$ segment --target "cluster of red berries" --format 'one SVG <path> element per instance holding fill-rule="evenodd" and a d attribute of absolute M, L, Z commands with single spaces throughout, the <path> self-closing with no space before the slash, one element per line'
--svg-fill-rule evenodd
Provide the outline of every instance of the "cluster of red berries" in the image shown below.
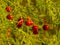
<path fill-rule="evenodd" d="M 11 12 L 12 10 L 13 9 L 9 6 L 7 6 L 6 9 L 7 12 Z M 14 17 L 10 14 L 8 14 L 7 17 L 7 19 L 12 20 L 13 18 Z"/>
<path fill-rule="evenodd" d="M 32 26 L 33 31 L 34 34 L 38 34 L 38 26 L 34 25 L 33 27 L 32 25 L 34 24 L 32 20 L 29 19 L 29 20 L 24 21 L 23 17 L 22 19 L 21 17 L 17 23 L 17 26 L 18 28 L 22 26 L 25 21 L 25 25 L 27 26 Z"/>
<path fill-rule="evenodd" d="M 33 25 L 32 27 L 33 31 L 34 34 L 38 34 L 38 29 L 39 29 L 37 25 L 34 25 L 33 26 L 34 22 L 29 18 L 28 17 L 26 21 L 24 21 L 24 19 L 23 18 L 19 18 L 17 24 L 17 26 L 18 28 L 22 26 L 24 22 L 25 22 L 26 25 L 29 26 Z M 44 26 L 43 24 L 43 30 L 49 30 L 49 26 L 45 24 Z M 12 20 L 13 18 L 13 16 L 9 14 L 7 15 L 7 19 Z M 6 11 L 8 12 L 12 12 L 10 11 L 12 10 L 10 6 L 8 6 L 7 8 L 6 6 Z"/>
<path fill-rule="evenodd" d="M 6 10 L 8 13 L 12 11 L 12 9 L 9 5 L 8 7 L 7 5 Z M 10 14 L 8 14 L 7 17 L 7 19 L 12 20 L 13 18 L 14 17 Z M 11 33 L 11 30 L 9 28 L 7 31 L 7 36 L 9 37 Z"/>

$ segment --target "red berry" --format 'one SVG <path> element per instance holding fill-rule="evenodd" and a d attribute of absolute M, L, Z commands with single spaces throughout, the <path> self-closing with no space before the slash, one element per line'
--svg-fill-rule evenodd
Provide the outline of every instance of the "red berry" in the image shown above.
<path fill-rule="evenodd" d="M 31 26 L 33 23 L 33 21 L 27 21 L 26 24 L 27 26 Z"/>
<path fill-rule="evenodd" d="M 9 14 L 8 16 L 7 14 L 7 19 L 12 20 L 13 18 L 13 16 Z"/>
<path fill-rule="evenodd" d="M 7 12 L 11 12 L 11 10 L 12 10 L 10 6 L 7 6 L 6 9 Z"/>
<path fill-rule="evenodd" d="M 18 22 L 20 23 L 17 23 L 17 26 L 18 28 L 22 26 L 22 23 Z"/>
<path fill-rule="evenodd" d="M 33 26 L 32 29 L 34 30 L 38 30 L 38 26 Z"/>
<path fill-rule="evenodd" d="M 18 28 L 22 26 L 24 21 L 25 20 L 21 18 L 21 19 L 18 20 L 17 26 Z"/>
<path fill-rule="evenodd" d="M 49 30 L 49 25 L 43 25 L 43 29 L 45 30 Z"/>
<path fill-rule="evenodd" d="M 38 26 L 34 26 L 32 27 L 33 31 L 33 34 L 38 34 Z"/>

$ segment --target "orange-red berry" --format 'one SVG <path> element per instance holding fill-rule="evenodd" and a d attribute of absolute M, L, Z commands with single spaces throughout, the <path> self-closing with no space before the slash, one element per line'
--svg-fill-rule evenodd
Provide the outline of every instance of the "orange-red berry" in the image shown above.
<path fill-rule="evenodd" d="M 7 6 L 6 9 L 7 12 L 11 12 L 11 10 L 12 10 L 10 6 Z"/>
<path fill-rule="evenodd" d="M 33 31 L 33 34 L 38 34 L 38 26 L 34 26 L 32 27 Z"/>
<path fill-rule="evenodd" d="M 33 21 L 27 21 L 25 22 L 27 26 L 29 26 L 33 25 Z"/>
<path fill-rule="evenodd" d="M 11 34 L 11 30 L 9 28 L 7 31 L 7 36 L 9 37 Z"/>
<path fill-rule="evenodd" d="M 43 25 L 43 29 L 45 30 L 49 30 L 49 25 Z"/>
<path fill-rule="evenodd" d="M 12 20 L 13 18 L 13 16 L 9 14 L 7 15 L 7 19 Z"/>

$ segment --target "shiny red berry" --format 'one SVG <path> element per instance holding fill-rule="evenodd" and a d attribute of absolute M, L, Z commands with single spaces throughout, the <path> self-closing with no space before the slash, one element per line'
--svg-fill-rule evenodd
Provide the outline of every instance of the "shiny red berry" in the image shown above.
<path fill-rule="evenodd" d="M 22 25 L 22 23 L 20 21 L 18 24 L 17 22 L 17 26 L 19 29 Z"/>
<path fill-rule="evenodd" d="M 43 25 L 43 29 L 45 30 L 49 30 L 49 25 Z"/>
<path fill-rule="evenodd" d="M 6 9 L 7 12 L 11 12 L 11 10 L 12 10 L 10 6 L 7 6 Z"/>
<path fill-rule="evenodd" d="M 29 26 L 33 25 L 33 21 L 26 21 L 26 25 Z"/>
<path fill-rule="evenodd" d="M 33 31 L 33 34 L 38 34 L 38 26 L 34 26 L 32 27 Z"/>
<path fill-rule="evenodd" d="M 22 26 L 24 22 L 24 19 L 19 19 L 17 23 L 17 26 L 18 28 Z"/>
<path fill-rule="evenodd" d="M 32 29 L 34 30 L 38 30 L 38 26 L 33 26 Z"/>
<path fill-rule="evenodd" d="M 12 20 L 13 18 L 13 16 L 9 14 L 7 15 L 7 19 Z"/>

